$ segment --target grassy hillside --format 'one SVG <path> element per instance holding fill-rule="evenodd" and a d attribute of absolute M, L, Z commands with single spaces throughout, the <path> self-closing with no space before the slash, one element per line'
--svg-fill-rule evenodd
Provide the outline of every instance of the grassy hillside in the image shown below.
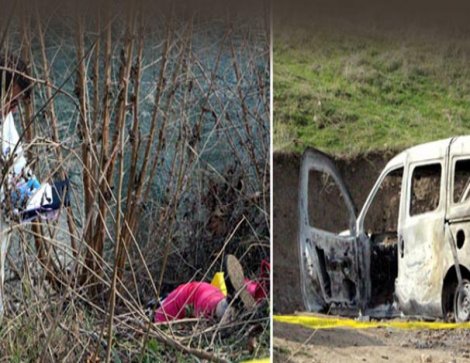
<path fill-rule="evenodd" d="M 307 146 L 314 146 L 331 153 L 341 154 L 362 152 L 370 150 L 399 149 L 415 144 L 459 134 L 470 134 L 470 45 L 468 34 L 458 33 L 444 35 L 437 32 L 407 29 L 381 30 L 377 28 L 353 27 L 340 29 L 324 27 L 295 29 L 277 26 L 274 32 L 274 150 L 301 151 Z"/>

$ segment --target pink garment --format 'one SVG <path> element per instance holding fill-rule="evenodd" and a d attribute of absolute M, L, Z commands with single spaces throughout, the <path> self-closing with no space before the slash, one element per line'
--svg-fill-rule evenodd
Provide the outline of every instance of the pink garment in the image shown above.
<path fill-rule="evenodd" d="M 248 292 L 255 300 L 257 302 L 267 297 L 267 293 L 260 282 L 255 281 L 245 278 L 245 282 L 246 288 Z"/>
<path fill-rule="evenodd" d="M 181 319 L 186 317 L 186 308 L 191 307 L 193 308 L 193 316 L 198 317 L 202 316 L 209 317 L 214 316 L 218 303 L 225 298 L 220 289 L 206 282 L 190 282 L 179 286 L 167 296 L 162 303 L 162 305 L 155 311 L 154 322 L 164 322 L 177 319 Z"/>
<path fill-rule="evenodd" d="M 262 260 L 261 265 L 261 272 L 259 277 L 259 281 L 253 281 L 245 278 L 245 284 L 247 290 L 254 299 L 258 302 L 268 297 L 269 287 L 270 265 L 267 260 Z"/>
<path fill-rule="evenodd" d="M 193 307 L 193 317 L 206 316 L 204 317 L 211 317 L 215 315 L 217 306 L 225 297 L 220 289 L 206 282 L 190 282 L 179 286 L 169 294 L 162 304 L 156 311 L 154 317 L 154 322 L 164 322 L 172 320 L 181 319 L 186 317 L 186 309 Z M 257 302 L 267 298 L 269 290 L 269 286 L 270 264 L 264 259 L 261 264 L 261 272 L 259 278 L 259 282 L 250 280 L 245 278 L 246 289 Z"/>

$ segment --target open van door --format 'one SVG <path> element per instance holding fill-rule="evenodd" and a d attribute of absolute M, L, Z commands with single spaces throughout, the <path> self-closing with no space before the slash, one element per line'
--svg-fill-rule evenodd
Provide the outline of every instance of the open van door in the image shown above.
<path fill-rule="evenodd" d="M 301 288 L 305 307 L 311 311 L 321 310 L 331 303 L 338 303 L 350 307 L 362 307 L 363 276 L 360 276 L 362 270 L 359 265 L 364 259 L 359 256 L 358 243 L 356 233 L 356 219 L 355 208 L 350 195 L 337 169 L 331 159 L 320 151 L 308 148 L 304 153 L 301 162 L 299 198 L 298 204 L 299 210 L 299 242 L 301 281 Z M 324 212 L 325 205 L 319 205 L 322 201 L 326 203 L 328 199 L 321 198 L 313 201 L 311 189 L 314 175 L 320 174 L 323 181 L 327 178 L 334 191 L 328 198 L 334 197 L 340 201 L 334 207 L 334 215 L 342 213 L 345 218 L 348 230 L 342 232 L 327 230 L 322 225 L 321 216 Z"/>

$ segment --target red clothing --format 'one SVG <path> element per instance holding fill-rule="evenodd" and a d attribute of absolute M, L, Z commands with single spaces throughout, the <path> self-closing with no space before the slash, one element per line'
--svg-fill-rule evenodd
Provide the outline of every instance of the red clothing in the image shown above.
<path fill-rule="evenodd" d="M 155 313 L 154 322 L 163 322 L 176 319 L 181 319 L 186 317 L 186 307 L 192 307 L 194 310 L 194 316 L 199 317 L 201 316 L 210 317 L 214 315 L 218 303 L 225 298 L 220 289 L 206 282 L 190 282 L 179 286 L 167 296 Z"/>
<path fill-rule="evenodd" d="M 246 289 L 248 292 L 255 300 L 257 302 L 266 298 L 267 296 L 267 292 L 264 288 L 262 284 L 256 281 L 248 280 L 250 279 L 245 278 L 245 281 Z"/>
<path fill-rule="evenodd" d="M 259 282 L 250 280 L 245 278 L 246 289 L 254 299 L 258 302 L 263 299 L 267 298 L 269 289 L 270 273 L 270 265 L 267 260 L 263 259 L 261 263 L 261 272 L 259 278 Z"/>
<path fill-rule="evenodd" d="M 164 322 L 172 320 L 181 319 L 186 317 L 186 307 L 193 307 L 193 316 L 198 317 L 202 316 L 209 317 L 215 316 L 217 306 L 225 297 L 220 289 L 206 282 L 190 282 L 179 286 L 169 294 L 160 307 L 155 311 L 154 322 Z M 245 278 L 246 289 L 253 298 L 258 302 L 266 298 L 269 290 L 269 279 L 270 265 L 266 260 L 262 260 L 261 267 L 260 282 L 250 280 Z"/>

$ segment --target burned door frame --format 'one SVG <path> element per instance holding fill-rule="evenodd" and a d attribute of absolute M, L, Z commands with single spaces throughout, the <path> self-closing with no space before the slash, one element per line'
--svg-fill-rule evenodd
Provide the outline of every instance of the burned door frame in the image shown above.
<path fill-rule="evenodd" d="M 397 226 L 397 235 L 400 222 L 400 216 L 402 212 L 402 207 L 405 197 L 405 193 L 403 193 L 403 189 L 406 178 L 406 155 L 400 155 L 389 162 L 379 175 L 364 204 L 357 218 L 357 233 L 360 244 L 364 250 L 363 256 L 365 260 L 363 262 L 367 276 L 365 283 L 365 290 L 364 294 L 365 304 L 370 304 L 371 300 L 372 288 L 370 272 L 371 254 L 371 240 L 364 229 L 364 223 L 368 212 L 382 184 L 387 176 L 399 169 L 403 169 L 402 175 L 401 188 Z"/>
<path fill-rule="evenodd" d="M 442 272 L 441 277 L 442 305 L 441 309 L 443 314 L 446 319 L 448 313 L 446 304 L 449 293 L 459 295 L 463 294 L 468 296 L 468 287 L 470 279 L 470 251 L 467 240 L 470 235 L 470 199 L 454 202 L 455 184 L 455 177 L 456 167 L 458 162 L 464 160 L 470 161 L 470 137 L 466 136 L 453 139 L 450 143 L 448 157 L 447 196 L 446 205 L 446 238 L 442 250 Z M 461 311 L 454 311 L 461 309 L 461 306 L 456 307 L 456 302 L 460 299 L 454 297 L 453 313 L 457 321 L 464 321 L 469 319 L 469 312 L 467 307 L 465 310 L 463 316 Z"/>
<path fill-rule="evenodd" d="M 299 186 L 299 249 L 302 297 L 308 310 L 319 310 L 326 305 L 332 303 L 344 304 L 348 307 L 361 307 L 364 301 L 364 269 L 360 264 L 358 241 L 356 237 L 356 219 L 355 208 L 350 195 L 335 165 L 327 155 L 317 150 L 307 149 L 302 156 Z M 309 183 L 309 175 L 312 170 L 325 173 L 332 177 L 344 200 L 349 216 L 349 232 L 337 234 L 316 228 L 310 224 L 308 205 L 309 197 L 308 189 Z"/>

